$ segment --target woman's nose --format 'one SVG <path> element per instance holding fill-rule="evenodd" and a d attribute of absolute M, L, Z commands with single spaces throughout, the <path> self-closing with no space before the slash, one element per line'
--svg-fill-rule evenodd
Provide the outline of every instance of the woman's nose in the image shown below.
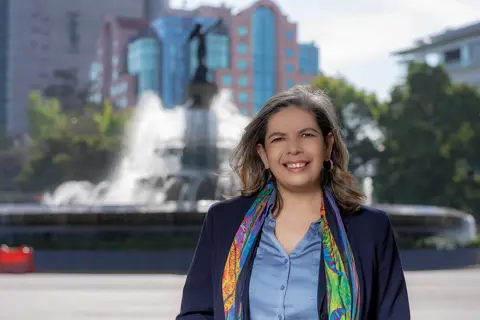
<path fill-rule="evenodd" d="M 291 154 L 298 154 L 302 152 L 302 147 L 300 142 L 299 139 L 293 138 L 292 139 L 288 139 L 288 153 Z"/>

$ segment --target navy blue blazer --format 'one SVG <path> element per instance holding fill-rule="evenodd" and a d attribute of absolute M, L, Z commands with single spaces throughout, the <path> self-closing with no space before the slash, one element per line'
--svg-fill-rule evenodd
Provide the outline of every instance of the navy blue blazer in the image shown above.
<path fill-rule="evenodd" d="M 382 211 L 362 206 L 358 212 L 343 217 L 345 226 L 355 259 L 359 277 L 361 296 L 361 320 L 410 320 L 410 311 L 406 284 L 398 250 L 390 222 L 386 214 Z M 239 226 L 255 198 L 251 197 L 239 197 L 214 204 L 209 210 L 204 221 L 198 244 L 184 286 L 180 312 L 176 320 L 225 320 L 222 293 L 222 275 L 231 244 Z M 241 295 L 245 320 L 250 319 L 248 288 L 256 248 L 247 260 L 238 282 L 237 290 Z M 327 319 L 326 284 L 324 263 L 321 259 L 319 280 L 318 309 L 319 319 Z M 327 213 L 327 220 L 331 220 L 335 216 Z M 325 202 L 327 212 L 333 209 Z M 338 241 L 338 235 L 334 234 Z"/>

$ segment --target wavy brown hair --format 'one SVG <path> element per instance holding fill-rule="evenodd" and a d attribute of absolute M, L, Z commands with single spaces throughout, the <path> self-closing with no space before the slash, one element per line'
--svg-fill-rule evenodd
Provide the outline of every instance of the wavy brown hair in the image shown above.
<path fill-rule="evenodd" d="M 257 144 L 265 145 L 265 139 L 268 121 L 272 115 L 278 112 L 283 108 L 294 106 L 310 111 L 315 117 L 325 139 L 330 132 L 334 135 L 334 142 L 331 157 L 334 165 L 331 171 L 322 170 L 322 180 L 332 190 L 342 214 L 352 213 L 358 210 L 365 198 L 364 194 L 356 190 L 354 176 L 348 172 L 349 154 L 341 133 L 335 109 L 329 97 L 322 90 L 316 90 L 310 86 L 296 86 L 285 91 L 278 93 L 268 100 L 260 111 L 247 126 L 239 143 L 234 150 L 231 159 L 231 167 L 239 175 L 242 185 L 241 194 L 245 196 L 251 196 L 261 191 L 267 181 L 264 164 L 257 152 Z"/>

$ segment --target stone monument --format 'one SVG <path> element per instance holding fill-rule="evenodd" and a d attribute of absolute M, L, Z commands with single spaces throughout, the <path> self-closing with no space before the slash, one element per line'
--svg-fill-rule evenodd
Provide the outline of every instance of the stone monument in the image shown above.
<path fill-rule="evenodd" d="M 208 81 L 208 68 L 206 60 L 207 50 L 207 34 L 222 24 L 222 20 L 218 18 L 218 21 L 204 30 L 202 25 L 197 23 L 190 34 L 189 41 L 198 40 L 198 45 L 196 54 L 197 62 L 197 67 L 187 89 L 188 98 L 192 101 L 191 110 L 187 113 L 185 135 L 185 145 L 183 150 L 181 163 L 184 170 L 199 172 L 203 171 L 216 172 L 219 168 L 218 152 L 216 143 L 217 139 L 217 120 L 214 113 L 210 109 L 212 99 L 218 92 L 218 88 L 216 84 Z"/>
<path fill-rule="evenodd" d="M 192 107 L 197 108 L 208 108 L 214 95 L 218 93 L 218 88 L 216 84 L 208 81 L 208 69 L 206 59 L 207 49 L 206 36 L 215 28 L 222 24 L 222 20 L 220 17 L 215 24 L 202 31 L 202 24 L 197 23 L 190 34 L 189 41 L 190 42 L 196 39 L 198 40 L 198 46 L 196 55 L 197 57 L 197 68 L 189 86 L 187 92 L 188 98 L 192 99 L 193 103 Z"/>

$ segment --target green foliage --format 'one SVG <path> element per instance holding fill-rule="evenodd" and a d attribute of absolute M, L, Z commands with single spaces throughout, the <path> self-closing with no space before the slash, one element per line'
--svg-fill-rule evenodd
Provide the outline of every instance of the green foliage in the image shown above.
<path fill-rule="evenodd" d="M 327 77 L 322 75 L 314 81 L 314 86 L 326 92 L 331 98 L 333 103 L 338 110 L 338 118 L 342 127 L 342 133 L 350 153 L 351 158 L 350 163 L 350 170 L 356 174 L 362 176 L 368 167 L 377 156 L 377 149 L 375 145 L 375 137 L 371 137 L 376 130 L 376 118 L 378 118 L 380 111 L 380 105 L 375 95 L 364 92 L 355 88 L 344 79 L 340 78 Z"/>
<path fill-rule="evenodd" d="M 57 99 L 50 98 L 50 99 L 42 97 L 41 93 L 37 92 L 32 92 L 29 97 L 28 115 L 30 128 L 29 130 L 30 135 L 33 140 L 41 140 L 53 136 L 61 135 L 67 132 L 69 124 L 69 120 L 67 115 L 63 113 L 60 104 Z"/>
<path fill-rule="evenodd" d="M 383 130 L 385 151 L 380 153 L 375 180 L 376 197 L 382 202 L 439 205 L 449 206 L 480 214 L 480 183 L 479 178 L 480 148 L 474 146 L 480 146 L 480 125 L 479 116 L 480 96 L 475 89 L 467 86 L 452 84 L 448 76 L 441 67 L 431 67 L 425 64 L 411 64 L 404 84 L 395 88 L 392 92 L 390 101 L 379 117 L 379 124 Z"/>
<path fill-rule="evenodd" d="M 99 181 L 106 176 L 121 146 L 121 139 L 124 127 L 129 117 L 128 111 L 116 112 L 110 103 L 106 102 L 100 106 L 88 106 L 80 110 L 64 112 L 61 108 L 60 103 L 55 98 L 44 98 L 39 92 L 31 93 L 28 111 L 32 144 L 27 163 L 21 172 L 16 178 L 18 188 L 23 191 L 32 191 L 36 192 L 55 187 L 62 182 L 69 180 L 86 180 L 94 182 Z"/>

